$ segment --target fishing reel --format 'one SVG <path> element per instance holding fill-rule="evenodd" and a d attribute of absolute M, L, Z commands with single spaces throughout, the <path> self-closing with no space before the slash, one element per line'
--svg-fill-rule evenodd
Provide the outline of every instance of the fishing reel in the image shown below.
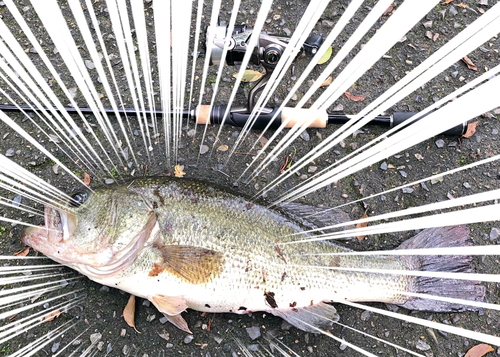
<path fill-rule="evenodd" d="M 247 28 L 245 24 L 234 26 L 232 34 L 228 34 L 228 26 L 222 26 L 208 27 L 206 31 L 206 45 L 208 49 L 208 41 L 212 40 L 212 44 L 210 56 L 210 65 L 218 65 L 223 61 L 232 66 L 241 64 L 248 49 L 248 42 L 254 30 Z M 257 45 L 253 51 L 251 57 L 250 62 L 255 65 L 261 65 L 265 68 L 266 73 L 254 86 L 249 93 L 247 111 L 252 112 L 257 94 L 261 91 L 268 82 L 271 75 L 281 58 L 289 42 L 290 38 L 286 36 L 273 35 L 263 31 L 259 35 Z M 300 56 L 304 51 L 309 54 L 314 55 L 324 41 L 321 35 L 312 35 L 305 41 L 296 58 Z M 222 58 L 224 46 L 228 41 L 228 50 L 225 58 Z"/>

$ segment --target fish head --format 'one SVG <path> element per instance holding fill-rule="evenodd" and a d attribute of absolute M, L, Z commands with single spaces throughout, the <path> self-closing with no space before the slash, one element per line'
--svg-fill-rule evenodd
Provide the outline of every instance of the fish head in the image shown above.
<path fill-rule="evenodd" d="M 95 268 L 108 274 L 122 268 L 131 262 L 142 248 L 156 225 L 156 214 L 151 204 L 139 194 L 130 191 L 123 187 L 114 189 L 101 189 L 91 193 L 79 206 L 72 209 L 68 207 L 63 209 L 45 206 L 45 227 L 27 227 L 21 234 L 21 241 L 54 260 L 89 275 L 87 270 Z"/>

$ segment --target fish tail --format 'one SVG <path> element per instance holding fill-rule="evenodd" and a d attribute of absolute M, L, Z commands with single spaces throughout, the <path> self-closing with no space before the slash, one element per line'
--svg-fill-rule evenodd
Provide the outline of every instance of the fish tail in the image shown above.
<path fill-rule="evenodd" d="M 485 300 L 486 288 L 477 281 L 454 279 L 448 279 L 416 276 L 412 279 L 410 292 L 414 293 L 481 302 Z M 396 249 L 415 249 L 438 248 L 468 246 L 472 245 L 469 235 L 469 228 L 464 225 L 426 229 L 402 244 Z M 448 256 L 430 255 L 405 257 L 405 261 L 412 270 L 439 272 L 466 273 L 474 273 L 471 267 L 472 257 L 465 255 Z M 472 310 L 478 310 L 472 306 L 437 300 L 417 297 L 412 297 L 409 301 L 400 305 L 408 309 L 441 312 L 446 312 Z"/>

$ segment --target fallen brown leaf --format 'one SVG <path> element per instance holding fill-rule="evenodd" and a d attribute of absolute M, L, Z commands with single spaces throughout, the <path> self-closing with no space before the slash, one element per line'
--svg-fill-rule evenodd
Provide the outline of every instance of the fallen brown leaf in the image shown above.
<path fill-rule="evenodd" d="M 479 122 L 477 120 L 476 122 L 470 123 L 467 124 L 467 130 L 463 137 L 468 138 L 469 138 L 474 135 L 474 134 L 476 131 L 476 126 L 477 126 Z"/>
<path fill-rule="evenodd" d="M 89 185 L 91 180 L 89 175 L 86 173 L 84 173 L 84 183 L 87 185 Z"/>
<path fill-rule="evenodd" d="M 368 222 L 361 222 L 356 225 L 356 228 L 363 228 L 368 226 Z M 365 237 L 365 235 L 360 235 L 362 236 L 357 236 L 358 241 L 362 241 Z M 365 212 L 360 219 L 364 219 L 369 217 L 368 216 Z"/>
<path fill-rule="evenodd" d="M 50 313 L 43 318 L 44 322 L 46 322 L 51 321 L 60 316 L 61 313 L 60 310 L 57 310 Z"/>
<path fill-rule="evenodd" d="M 183 172 L 184 166 L 182 165 L 176 165 L 174 168 L 174 176 L 177 177 L 182 177 L 187 173 Z"/>
<path fill-rule="evenodd" d="M 356 102 L 361 101 L 362 101 L 366 98 L 362 95 L 354 95 L 349 92 L 344 92 L 345 96 L 349 99 Z"/>
<path fill-rule="evenodd" d="M 461 3 L 458 5 L 463 8 L 467 8 L 469 6 L 465 5 L 467 4 Z"/>
<path fill-rule="evenodd" d="M 480 357 L 485 355 L 486 353 L 494 351 L 494 349 L 490 346 L 486 344 L 480 344 L 473 347 L 466 353 L 465 357 Z"/>
<path fill-rule="evenodd" d="M 264 76 L 264 74 L 260 72 L 253 70 L 245 70 L 245 71 L 243 74 L 241 81 L 244 82 L 254 82 L 258 80 L 262 77 Z M 238 77 L 238 74 L 234 74 L 233 77 L 236 78 Z"/>
<path fill-rule="evenodd" d="M 222 145 L 216 150 L 224 152 L 228 150 L 228 146 L 226 145 Z"/>
<path fill-rule="evenodd" d="M 452 2 L 454 0 L 446 0 L 441 4 L 448 4 Z"/>
<path fill-rule="evenodd" d="M 332 82 L 332 76 L 329 76 L 320 86 L 320 87 L 324 87 L 329 86 Z"/>
<path fill-rule="evenodd" d="M 135 324 L 135 297 L 134 295 L 130 295 L 128 302 L 123 312 L 123 315 L 124 319 L 129 326 L 134 328 L 134 329 L 137 333 L 141 333 L 136 329 Z"/>
<path fill-rule="evenodd" d="M 16 256 L 23 256 L 23 257 L 28 255 L 30 250 L 30 247 L 25 247 L 25 248 L 13 254 Z"/>
<path fill-rule="evenodd" d="M 466 64 L 468 68 L 472 70 L 477 71 L 477 66 L 474 65 L 472 61 L 467 57 L 469 56 L 466 56 L 462 58 L 462 61 Z"/>

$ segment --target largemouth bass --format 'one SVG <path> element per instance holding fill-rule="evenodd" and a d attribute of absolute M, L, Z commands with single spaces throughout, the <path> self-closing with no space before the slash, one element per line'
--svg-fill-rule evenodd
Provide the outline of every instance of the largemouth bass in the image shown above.
<path fill-rule="evenodd" d="M 485 288 L 476 282 L 440 279 L 402 275 L 344 271 L 335 268 L 350 268 L 468 272 L 471 257 L 461 256 L 443 258 L 432 256 L 332 256 L 327 253 L 348 252 L 348 248 L 326 241 L 282 245 L 298 239 L 294 235 L 310 228 L 320 228 L 350 219 L 345 213 L 294 203 L 285 204 L 273 210 L 211 184 L 184 179 L 148 178 L 134 181 L 127 186 L 101 188 L 90 194 L 84 203 L 70 212 L 46 207 L 46 227 L 24 229 L 21 235 L 22 241 L 56 261 L 80 272 L 98 283 L 123 290 L 149 300 L 176 326 L 188 332 L 189 328 L 180 314 L 188 308 L 209 312 L 228 312 L 243 314 L 255 311 L 265 311 L 283 318 L 296 327 L 312 332 L 327 328 L 338 318 L 335 308 L 326 302 L 351 301 L 376 301 L 390 303 L 417 310 L 448 311 L 464 310 L 464 306 L 440 301 L 409 297 L 406 292 L 427 294 L 479 301 L 484 300 Z M 464 225 L 423 231 L 402 245 L 404 249 L 469 245 L 468 230 Z"/>

